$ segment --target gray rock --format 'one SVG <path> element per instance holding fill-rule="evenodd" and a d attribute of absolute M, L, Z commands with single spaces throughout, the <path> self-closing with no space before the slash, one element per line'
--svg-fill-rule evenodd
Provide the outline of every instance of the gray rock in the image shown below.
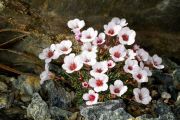
<path fill-rule="evenodd" d="M 23 102 L 27 102 L 31 101 L 31 96 L 27 95 L 21 95 L 21 99 Z"/>
<path fill-rule="evenodd" d="M 124 103 L 121 99 L 119 100 L 115 100 L 109 101 L 102 103 L 96 104 L 98 105 L 88 106 L 81 106 L 80 108 L 80 112 L 82 116 L 84 116 L 86 120 L 126 120 L 133 117 L 124 110 L 125 105 Z"/>
<path fill-rule="evenodd" d="M 145 114 L 141 116 L 137 117 L 138 118 L 141 120 L 176 120 L 174 113 L 172 112 L 170 106 L 169 106 L 165 104 L 161 101 L 157 101 L 154 105 L 155 107 L 155 111 L 158 116 L 159 117 L 154 117 L 151 115 Z"/>
<path fill-rule="evenodd" d="M 161 115 L 157 118 L 153 118 L 146 114 L 136 118 L 139 118 L 141 120 L 176 120 L 173 114 L 172 113 L 169 113 Z"/>
<path fill-rule="evenodd" d="M 159 115 L 159 119 L 162 120 L 175 120 L 174 114 L 172 112 L 170 106 L 166 105 L 166 104 L 160 101 L 157 101 L 155 108 L 156 113 Z"/>
<path fill-rule="evenodd" d="M 51 115 L 53 119 L 58 120 L 62 120 L 69 119 L 67 118 L 73 114 L 70 112 L 57 107 L 51 107 L 50 110 Z"/>
<path fill-rule="evenodd" d="M 8 96 L 6 94 L 2 94 L 1 96 L 0 94 L 0 109 L 8 106 Z"/>
<path fill-rule="evenodd" d="M 5 83 L 0 81 L 0 92 L 6 92 L 8 88 L 6 84 Z"/>
<path fill-rule="evenodd" d="M 48 93 L 48 96 L 45 97 L 48 97 L 48 101 L 50 106 L 54 106 L 59 107 L 65 109 L 71 106 L 71 101 L 73 100 L 74 96 L 70 95 L 72 94 L 68 92 L 60 85 L 56 86 L 54 83 L 54 81 L 50 80 L 47 81 L 46 80 L 42 86 L 43 91 Z"/>
<path fill-rule="evenodd" d="M 46 103 L 46 102 L 43 101 L 41 97 L 38 93 L 34 93 L 33 95 L 32 102 L 28 105 L 27 112 L 27 116 L 33 118 L 35 120 L 51 120 L 51 117 L 50 112 Z"/>
<path fill-rule="evenodd" d="M 180 105 L 180 92 L 178 92 L 178 94 L 177 99 L 175 104 L 178 105 Z"/>
<path fill-rule="evenodd" d="M 159 94 L 162 94 L 162 92 L 167 92 L 171 94 L 172 98 L 172 99 L 176 100 L 177 96 L 177 92 L 176 88 L 173 83 L 174 82 L 173 77 L 174 76 L 170 73 L 163 73 L 162 71 L 158 70 L 154 70 L 153 73 L 152 77 L 154 78 L 154 82 L 153 80 L 152 84 L 157 84 L 158 86 L 158 90 Z"/>
<path fill-rule="evenodd" d="M 172 82 L 174 82 L 174 86 L 179 90 L 180 90 L 180 67 L 176 67 L 178 68 L 173 72 L 173 77 L 174 81 Z"/>
<path fill-rule="evenodd" d="M 12 82 L 13 86 L 17 89 L 21 91 L 19 92 L 29 95 L 33 95 L 33 93 L 38 91 L 40 88 L 39 78 L 32 76 L 24 75 L 22 75 L 17 78 L 19 79 L 12 79 Z"/>
<path fill-rule="evenodd" d="M 180 120 L 180 105 L 178 105 L 173 108 L 173 112 L 177 120 Z"/>

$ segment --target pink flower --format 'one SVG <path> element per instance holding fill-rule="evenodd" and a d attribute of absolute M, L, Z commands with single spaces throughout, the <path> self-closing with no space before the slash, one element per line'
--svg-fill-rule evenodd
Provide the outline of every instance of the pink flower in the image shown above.
<path fill-rule="evenodd" d="M 98 99 L 99 95 L 92 90 L 89 90 L 89 92 L 84 94 L 83 97 L 83 99 L 87 101 L 86 104 L 86 105 L 90 105 L 97 104 Z"/>
<path fill-rule="evenodd" d="M 90 73 L 92 76 L 97 76 L 97 75 L 106 73 L 108 70 L 107 61 L 103 61 L 99 62 L 95 62 L 97 63 L 92 66 L 92 71 L 91 69 Z"/>
<path fill-rule="evenodd" d="M 147 72 L 146 71 L 141 69 L 140 67 L 136 67 L 136 68 L 133 72 L 133 78 L 139 83 L 148 82 Z"/>
<path fill-rule="evenodd" d="M 80 57 L 79 56 L 75 56 L 74 52 L 73 54 L 72 52 L 71 54 L 65 57 L 64 60 L 64 64 L 62 66 L 63 69 L 66 70 L 67 73 L 71 73 L 79 70 L 83 67 L 83 62 L 82 62 Z"/>
<path fill-rule="evenodd" d="M 152 76 L 152 72 L 150 71 L 149 67 L 144 66 L 144 63 L 142 62 L 140 62 L 140 67 L 147 72 L 147 76 Z"/>
<path fill-rule="evenodd" d="M 127 86 L 124 86 L 122 81 L 120 80 L 116 80 L 114 83 L 114 85 L 110 85 L 110 90 L 111 94 L 118 95 L 116 96 L 121 97 L 127 90 L 128 89 Z"/>
<path fill-rule="evenodd" d="M 137 53 L 137 56 L 136 56 L 139 61 L 147 61 L 149 57 L 149 53 L 147 52 L 143 49 L 138 49 L 136 53 Z"/>
<path fill-rule="evenodd" d="M 135 42 L 135 38 L 136 34 L 134 30 L 129 29 L 129 27 L 125 27 L 121 29 L 118 36 L 119 38 L 119 42 L 122 44 L 127 45 L 131 45 Z"/>
<path fill-rule="evenodd" d="M 100 45 L 104 43 L 105 41 L 105 34 L 103 33 L 101 33 L 97 36 L 99 37 L 95 37 L 97 38 L 93 41 L 93 45 Z"/>
<path fill-rule="evenodd" d="M 81 50 L 84 51 L 92 52 L 96 53 L 97 51 L 97 46 L 92 45 L 89 41 L 88 43 L 84 43 L 81 47 Z"/>
<path fill-rule="evenodd" d="M 85 24 L 84 20 L 80 20 L 76 18 L 76 19 L 73 20 L 69 20 L 67 24 L 69 28 L 71 28 L 73 32 L 79 31 L 79 30 L 85 26 Z"/>
<path fill-rule="evenodd" d="M 112 18 L 111 22 L 115 23 L 116 25 L 120 25 L 122 27 L 126 26 L 128 23 L 126 23 L 126 19 L 123 18 L 121 19 L 117 17 L 113 17 L 115 18 Z"/>
<path fill-rule="evenodd" d="M 118 46 L 111 47 L 109 50 L 109 52 L 112 58 L 115 62 L 123 61 L 125 58 L 126 54 L 126 50 L 124 46 L 122 45 L 116 45 Z"/>
<path fill-rule="evenodd" d="M 108 85 L 107 84 L 108 80 L 108 76 L 104 74 L 101 74 L 95 77 L 96 78 L 91 78 L 89 81 L 89 85 L 95 89 L 93 90 L 97 92 L 106 91 L 108 89 Z"/>
<path fill-rule="evenodd" d="M 84 88 L 88 88 L 89 86 L 88 82 L 84 81 L 86 82 L 82 82 L 82 85 Z"/>
<path fill-rule="evenodd" d="M 117 25 L 113 22 L 109 22 L 108 25 L 104 25 L 104 31 L 107 35 L 112 36 L 113 36 L 117 35 L 119 31 L 121 28 L 121 26 Z"/>
<path fill-rule="evenodd" d="M 75 32 L 75 38 L 79 43 L 81 38 L 81 33 L 82 32 L 79 31 Z"/>
<path fill-rule="evenodd" d="M 57 54 L 61 54 L 59 55 L 64 54 L 69 54 L 72 50 L 71 46 L 72 48 L 72 42 L 69 40 L 64 40 L 62 41 L 58 44 L 56 44 L 56 50 Z"/>
<path fill-rule="evenodd" d="M 56 48 L 55 44 L 52 44 L 50 47 L 43 49 L 42 53 L 39 54 L 39 58 L 43 60 L 44 59 L 46 63 L 52 62 L 51 61 L 52 59 L 56 59 L 60 56 L 59 55 L 56 51 L 55 53 Z"/>
<path fill-rule="evenodd" d="M 135 53 L 132 49 L 128 49 L 127 52 L 127 58 L 130 59 L 135 59 L 136 54 L 137 56 L 136 51 Z"/>
<path fill-rule="evenodd" d="M 111 60 L 108 60 L 107 63 L 108 68 L 112 68 L 117 64 Z"/>
<path fill-rule="evenodd" d="M 95 64 L 96 62 L 96 53 L 93 52 L 83 51 L 80 56 L 83 63 L 91 66 Z"/>
<path fill-rule="evenodd" d="M 156 55 L 153 55 L 152 59 L 152 63 L 155 68 L 159 69 L 163 69 L 164 67 L 164 65 L 161 65 L 162 61 L 162 57 L 161 59 L 158 55 L 154 54 Z"/>
<path fill-rule="evenodd" d="M 149 103 L 152 99 L 150 95 L 149 90 L 146 88 L 138 89 L 140 88 L 134 88 L 133 92 L 135 97 L 135 101 L 139 103 L 146 104 L 144 105 L 148 104 L 149 104 Z"/>
<path fill-rule="evenodd" d="M 81 35 L 81 39 L 79 39 L 83 42 L 93 42 L 91 41 L 95 40 L 96 36 L 97 36 L 98 32 L 91 27 L 86 30 L 82 31 Z"/>
<path fill-rule="evenodd" d="M 125 62 L 125 64 L 123 68 L 125 72 L 133 74 L 133 73 L 136 68 L 137 66 L 138 68 L 138 62 L 135 60 L 127 59 Z"/>

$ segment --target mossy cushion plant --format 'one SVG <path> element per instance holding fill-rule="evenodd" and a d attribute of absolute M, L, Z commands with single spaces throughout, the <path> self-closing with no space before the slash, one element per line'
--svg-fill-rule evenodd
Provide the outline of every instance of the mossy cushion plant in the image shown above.
<path fill-rule="evenodd" d="M 134 99 L 137 103 L 148 104 L 152 99 L 149 90 L 145 87 L 141 87 L 141 84 L 148 82 L 148 76 L 152 76 L 151 70 L 154 68 L 159 69 L 163 69 L 165 65 L 161 65 L 162 59 L 157 55 L 150 56 L 148 52 L 143 49 L 138 45 L 134 44 L 135 42 L 136 32 L 128 27 L 127 26 L 128 24 L 125 19 L 120 19 L 115 16 L 108 24 L 104 25 L 104 32 L 99 33 L 91 27 L 84 30 L 81 29 L 84 28 L 85 24 L 84 20 L 75 19 L 68 21 L 67 25 L 71 30 L 74 34 L 76 41 L 68 40 L 63 40 L 59 43 L 50 45 L 50 47 L 46 48 L 39 54 L 39 58 L 45 61 L 45 71 L 42 72 L 40 76 L 41 80 L 40 83 L 43 84 L 45 80 L 62 78 L 71 83 L 72 87 L 76 89 L 77 97 L 79 94 L 82 98 L 78 101 L 86 101 L 86 105 L 92 105 L 105 100 L 122 98 L 123 99 Z M 60 57 L 64 57 L 64 59 L 58 59 L 61 60 L 63 72 L 58 75 L 56 75 L 49 70 L 49 64 L 52 60 L 56 60 Z M 80 51 L 76 51 L 71 47 L 78 44 L 81 49 Z"/>

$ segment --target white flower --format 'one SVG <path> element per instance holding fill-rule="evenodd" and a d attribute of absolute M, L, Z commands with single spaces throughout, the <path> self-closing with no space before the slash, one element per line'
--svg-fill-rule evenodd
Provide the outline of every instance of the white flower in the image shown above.
<path fill-rule="evenodd" d="M 150 71 L 149 67 L 144 66 L 144 63 L 142 62 L 140 62 L 140 67 L 147 72 L 147 76 L 152 76 L 152 72 Z"/>
<path fill-rule="evenodd" d="M 135 59 L 136 54 L 137 56 L 136 51 L 135 53 L 132 49 L 128 49 L 127 52 L 127 58 L 130 59 Z"/>
<path fill-rule="evenodd" d="M 111 60 L 108 60 L 107 63 L 108 68 L 112 68 L 117 64 Z"/>
<path fill-rule="evenodd" d="M 136 56 L 139 61 L 147 61 L 149 57 L 149 53 L 147 52 L 143 49 L 138 49 L 136 53 L 137 53 L 137 56 Z"/>
<path fill-rule="evenodd" d="M 91 27 L 92 28 L 88 28 L 87 30 L 82 31 L 81 35 L 81 39 L 79 39 L 83 42 L 93 42 L 91 41 L 95 40 L 96 36 L 97 36 L 98 32 Z"/>
<path fill-rule="evenodd" d="M 97 38 L 93 41 L 93 45 L 100 45 L 104 43 L 105 41 L 105 34 L 103 33 L 101 33 L 97 36 L 99 37 L 95 37 Z"/>
<path fill-rule="evenodd" d="M 107 84 L 108 80 L 108 76 L 104 74 L 101 74 L 95 77 L 96 78 L 91 78 L 89 81 L 89 85 L 95 89 L 93 90 L 97 92 L 106 91 L 108 89 L 108 85 Z"/>
<path fill-rule="evenodd" d="M 85 24 L 84 20 L 80 20 L 76 18 L 77 19 L 71 20 L 69 20 L 67 24 L 69 28 L 73 29 L 71 30 L 75 32 L 78 31 L 85 26 Z"/>
<path fill-rule="evenodd" d="M 89 86 L 88 82 L 82 82 L 82 86 L 85 88 L 88 88 Z"/>
<path fill-rule="evenodd" d="M 83 99 L 87 101 L 86 104 L 86 105 L 90 105 L 97 104 L 98 98 L 99 96 L 97 92 L 96 94 L 93 90 L 89 90 L 88 93 L 83 94 Z"/>
<path fill-rule="evenodd" d="M 113 22 L 109 22 L 108 25 L 104 25 L 104 31 L 107 35 L 112 36 L 113 36 L 117 35 L 119 31 L 121 28 L 121 26 L 117 25 Z"/>
<path fill-rule="evenodd" d="M 41 84 L 45 83 L 43 82 L 50 79 L 53 79 L 54 78 L 54 74 L 51 72 L 47 70 L 43 71 L 40 75 L 40 80 L 41 78 L 40 83 Z"/>
<path fill-rule="evenodd" d="M 121 19 L 117 17 L 113 17 L 115 18 L 112 18 L 111 22 L 113 22 L 117 25 L 120 25 L 122 27 L 126 26 L 128 23 L 126 23 L 126 19 L 123 18 Z"/>
<path fill-rule="evenodd" d="M 75 33 L 75 39 L 80 42 L 81 37 L 81 33 L 82 32 L 78 31 L 76 32 Z"/>
<path fill-rule="evenodd" d="M 72 48 L 72 42 L 69 40 L 64 40 L 62 41 L 58 44 L 56 44 L 56 49 L 57 55 L 59 52 L 60 56 L 62 54 L 69 54 L 72 50 L 71 46 Z"/>
<path fill-rule="evenodd" d="M 116 45 L 118 46 L 111 47 L 109 50 L 109 52 L 112 58 L 115 62 L 122 61 L 123 61 L 125 56 L 126 56 L 126 50 L 124 46 L 122 45 Z"/>
<path fill-rule="evenodd" d="M 121 97 L 121 95 L 123 95 L 127 90 L 128 89 L 127 86 L 124 86 L 122 81 L 120 80 L 116 80 L 114 83 L 114 85 L 110 85 L 110 90 L 111 94 L 118 95 L 116 96 Z"/>
<path fill-rule="evenodd" d="M 92 76 L 97 76 L 97 75 L 106 73 L 108 70 L 107 61 L 103 61 L 99 62 L 95 62 L 97 63 L 92 66 L 92 71 L 91 69 L 90 73 Z"/>
<path fill-rule="evenodd" d="M 139 83 L 148 82 L 147 72 L 146 71 L 141 69 L 140 67 L 136 67 L 133 72 L 133 78 Z"/>
<path fill-rule="evenodd" d="M 133 73 L 136 68 L 137 66 L 138 68 L 138 64 L 137 60 L 135 60 L 127 59 L 125 62 L 125 64 L 123 68 L 125 72 L 133 74 Z"/>
<path fill-rule="evenodd" d="M 128 45 L 132 45 L 135 41 L 136 32 L 133 30 L 129 29 L 129 27 L 125 27 L 121 29 L 118 35 L 119 39 L 119 41 L 121 44 Z"/>
<path fill-rule="evenodd" d="M 67 73 L 72 73 L 72 72 L 80 70 L 82 68 L 83 64 L 80 57 L 79 56 L 75 56 L 74 52 L 73 54 L 72 52 L 71 54 L 65 57 L 64 60 L 64 64 L 62 66 L 63 69 L 66 70 Z"/>
<path fill-rule="evenodd" d="M 89 43 L 85 43 L 81 46 L 81 50 L 84 51 L 92 52 L 96 53 L 97 51 L 97 46 L 95 46 L 88 42 Z"/>
<path fill-rule="evenodd" d="M 42 53 L 39 54 L 39 58 L 42 59 L 44 59 L 46 63 L 52 62 L 51 61 L 52 59 L 56 59 L 60 56 L 59 55 L 56 51 L 55 53 L 56 48 L 55 44 L 52 44 L 50 47 L 43 49 Z"/>
<path fill-rule="evenodd" d="M 135 97 L 135 101 L 139 103 L 146 104 L 144 105 L 148 104 L 149 104 L 149 103 L 152 99 L 150 95 L 149 90 L 146 88 L 138 89 L 140 88 L 134 88 L 133 91 Z"/>
<path fill-rule="evenodd" d="M 96 53 L 93 52 L 83 51 L 80 56 L 83 63 L 91 66 L 95 64 L 96 62 Z"/>
<path fill-rule="evenodd" d="M 162 61 L 162 58 L 155 54 L 156 55 L 153 55 L 152 59 L 152 63 L 155 68 L 159 69 L 163 69 L 164 67 L 164 65 L 161 65 Z"/>

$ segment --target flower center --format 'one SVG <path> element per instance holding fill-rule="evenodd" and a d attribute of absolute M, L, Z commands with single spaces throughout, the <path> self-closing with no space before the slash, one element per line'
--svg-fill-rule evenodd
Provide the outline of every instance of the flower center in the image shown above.
<path fill-rule="evenodd" d="M 65 47 L 64 47 L 60 50 L 63 51 L 67 51 L 69 49 Z"/>
<path fill-rule="evenodd" d="M 119 52 L 115 52 L 114 55 L 114 57 L 119 58 L 121 54 Z"/>
<path fill-rule="evenodd" d="M 99 39 L 97 41 L 98 44 L 102 43 L 102 41 L 103 40 Z"/>
<path fill-rule="evenodd" d="M 138 79 L 142 79 L 142 75 L 140 74 L 138 74 L 137 77 Z"/>
<path fill-rule="evenodd" d="M 155 60 L 154 62 L 154 65 L 157 66 L 158 66 L 158 64 Z"/>
<path fill-rule="evenodd" d="M 89 95 L 89 101 L 94 101 L 95 100 L 95 96 L 93 95 Z"/>
<path fill-rule="evenodd" d="M 92 48 L 90 48 L 86 49 L 90 52 L 92 51 Z"/>
<path fill-rule="evenodd" d="M 96 84 L 98 87 L 103 85 L 103 81 L 101 80 L 96 80 Z"/>
<path fill-rule="evenodd" d="M 111 65 L 112 67 L 112 63 L 108 63 L 109 68 Z"/>
<path fill-rule="evenodd" d="M 112 29 L 111 28 L 108 32 L 108 34 L 113 35 L 114 34 L 114 30 Z"/>
<path fill-rule="evenodd" d="M 119 88 L 115 88 L 114 91 L 114 93 L 119 93 L 120 91 L 120 89 Z"/>
<path fill-rule="evenodd" d="M 101 73 L 102 71 L 102 69 L 96 69 L 97 74 L 98 73 Z"/>
<path fill-rule="evenodd" d="M 75 63 L 71 63 L 69 67 L 69 69 L 73 71 L 74 70 L 78 67 L 77 66 Z"/>
<path fill-rule="evenodd" d="M 132 66 L 128 66 L 128 69 L 131 70 L 134 68 Z"/>
<path fill-rule="evenodd" d="M 139 99 L 142 100 L 143 98 L 143 97 L 139 92 Z"/>
<path fill-rule="evenodd" d="M 86 63 L 91 61 L 88 59 L 85 60 Z"/>
<path fill-rule="evenodd" d="M 87 87 L 88 85 L 89 84 L 85 82 L 84 84 L 83 82 L 83 86 Z"/>
<path fill-rule="evenodd" d="M 88 39 L 91 39 L 91 36 L 89 35 L 85 37 Z"/>
<path fill-rule="evenodd" d="M 122 37 L 124 41 L 128 41 L 129 37 L 127 34 L 123 34 Z"/>
<path fill-rule="evenodd" d="M 49 50 L 47 57 L 50 58 L 54 55 L 54 52 L 50 51 Z"/>

